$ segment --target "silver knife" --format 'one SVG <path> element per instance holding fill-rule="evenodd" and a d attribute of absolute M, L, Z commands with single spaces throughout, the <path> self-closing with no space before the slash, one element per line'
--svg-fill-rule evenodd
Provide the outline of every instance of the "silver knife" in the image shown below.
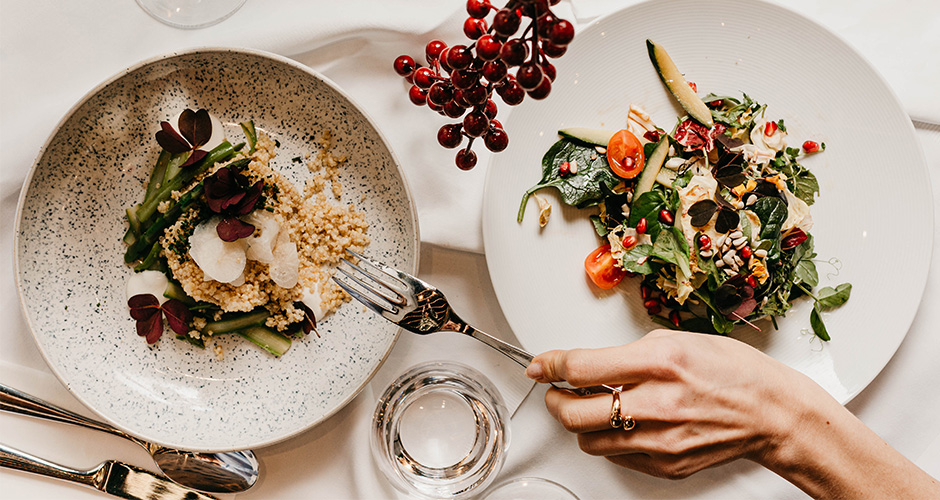
<path fill-rule="evenodd" d="M 0 443 L 0 466 L 25 471 L 82 484 L 112 495 L 132 500 L 219 500 L 215 497 L 188 489 L 145 470 L 116 461 L 108 460 L 87 471 L 71 469 L 42 459 Z"/>

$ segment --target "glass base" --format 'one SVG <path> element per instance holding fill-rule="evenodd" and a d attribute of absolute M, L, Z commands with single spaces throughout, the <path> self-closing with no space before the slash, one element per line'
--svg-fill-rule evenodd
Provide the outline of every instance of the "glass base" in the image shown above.
<path fill-rule="evenodd" d="M 152 17 L 168 25 L 182 29 L 195 29 L 207 27 L 219 23 L 234 14 L 247 0 L 136 0 L 139 6 Z"/>

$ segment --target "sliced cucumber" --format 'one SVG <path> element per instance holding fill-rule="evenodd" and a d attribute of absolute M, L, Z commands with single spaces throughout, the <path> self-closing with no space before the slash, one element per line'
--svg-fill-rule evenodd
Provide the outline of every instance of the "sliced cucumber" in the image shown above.
<path fill-rule="evenodd" d="M 611 137 L 614 135 L 615 131 L 599 129 L 595 129 L 580 127 L 573 127 L 569 128 L 558 130 L 558 135 L 564 138 L 572 139 L 589 144 L 606 148 Z"/>
<path fill-rule="evenodd" d="M 714 125 L 710 111 L 703 101 L 691 88 L 671 58 L 662 46 L 647 39 L 647 45 L 650 58 L 661 79 L 677 100 L 693 119 L 710 128 Z"/>
<path fill-rule="evenodd" d="M 634 193 L 634 199 L 639 199 L 640 195 L 651 190 L 660 172 L 668 154 L 669 146 L 668 136 L 664 135 L 656 145 L 652 152 L 646 160 L 646 164 L 638 180 Z"/>
<path fill-rule="evenodd" d="M 265 326 L 254 326 L 235 332 L 239 335 L 255 344 L 275 356 L 279 357 L 285 353 L 290 347 L 292 342 L 291 339 Z"/>

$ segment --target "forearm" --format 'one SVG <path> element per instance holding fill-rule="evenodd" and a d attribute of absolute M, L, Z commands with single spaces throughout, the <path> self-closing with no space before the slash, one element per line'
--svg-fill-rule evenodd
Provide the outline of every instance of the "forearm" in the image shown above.
<path fill-rule="evenodd" d="M 940 498 L 940 483 L 920 469 L 884 441 L 847 410 L 829 397 L 820 389 L 815 387 L 792 402 L 790 426 L 758 461 L 815 498 Z"/>

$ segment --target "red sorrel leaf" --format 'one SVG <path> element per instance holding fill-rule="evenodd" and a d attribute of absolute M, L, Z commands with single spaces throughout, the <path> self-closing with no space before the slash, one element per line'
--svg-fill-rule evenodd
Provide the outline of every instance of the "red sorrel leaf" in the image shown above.
<path fill-rule="evenodd" d="M 805 232 L 798 228 L 796 228 L 781 240 L 781 250 L 790 250 L 797 247 L 805 241 L 808 237 Z"/>
<path fill-rule="evenodd" d="M 188 167 L 197 163 L 207 156 L 209 154 L 205 150 L 194 150 L 187 160 L 179 167 L 181 168 Z"/>
<path fill-rule="evenodd" d="M 237 209 L 229 210 L 232 207 L 237 207 L 238 205 L 246 195 L 248 193 L 242 192 L 237 192 L 230 195 L 222 201 L 221 207 L 222 211 L 237 212 Z M 244 215 L 242 214 L 236 214 L 239 215 Z"/>
<path fill-rule="evenodd" d="M 691 225 L 694 227 L 701 227 L 707 225 L 711 218 L 718 208 L 718 204 L 714 200 L 706 199 L 697 202 L 690 207 L 687 214 L 691 217 Z"/>
<path fill-rule="evenodd" d="M 189 143 L 175 131 L 169 123 L 165 121 L 161 123 L 161 131 L 156 133 L 155 138 L 162 148 L 173 154 L 179 154 L 188 151 L 192 149 Z"/>
<path fill-rule="evenodd" d="M 298 302 L 294 305 L 300 307 L 304 313 L 304 318 L 301 324 L 302 329 L 305 335 L 309 334 L 312 331 L 316 333 L 319 338 L 320 335 L 316 328 L 316 319 L 314 314 L 308 306 L 302 302 Z"/>
<path fill-rule="evenodd" d="M 128 300 L 128 306 L 130 309 L 130 314 L 133 319 L 140 321 L 149 319 L 153 316 L 158 314 L 160 310 L 160 305 L 158 300 L 153 294 L 136 294 Z"/>
<path fill-rule="evenodd" d="M 204 109 L 200 109 L 195 113 L 194 122 L 193 136 L 191 140 L 194 149 L 197 149 L 206 144 L 212 136 L 212 123 L 208 111 Z"/>
<path fill-rule="evenodd" d="M 168 299 L 162 306 L 163 312 L 171 329 L 178 335 L 186 335 L 189 330 L 189 324 L 192 319 L 192 314 L 184 303 L 176 299 Z"/>
<path fill-rule="evenodd" d="M 159 339 L 162 334 L 164 329 L 162 315 L 156 314 L 145 320 L 138 320 L 136 326 L 138 335 L 146 337 L 148 344 L 153 344 Z"/>
<path fill-rule="evenodd" d="M 238 239 L 247 237 L 252 235 L 254 231 L 254 226 L 250 224 L 233 217 L 222 219 L 217 227 L 217 234 L 223 241 L 230 242 L 236 241 Z"/>
<path fill-rule="evenodd" d="M 255 207 L 262 194 L 263 185 L 263 181 L 257 181 L 247 192 L 245 196 L 239 201 L 235 203 L 234 213 L 237 215 L 242 216 L 246 215 L 252 211 Z"/>
<path fill-rule="evenodd" d="M 194 144 L 195 130 L 196 112 L 187 108 L 180 115 L 178 122 L 179 133 L 191 144 Z"/>

